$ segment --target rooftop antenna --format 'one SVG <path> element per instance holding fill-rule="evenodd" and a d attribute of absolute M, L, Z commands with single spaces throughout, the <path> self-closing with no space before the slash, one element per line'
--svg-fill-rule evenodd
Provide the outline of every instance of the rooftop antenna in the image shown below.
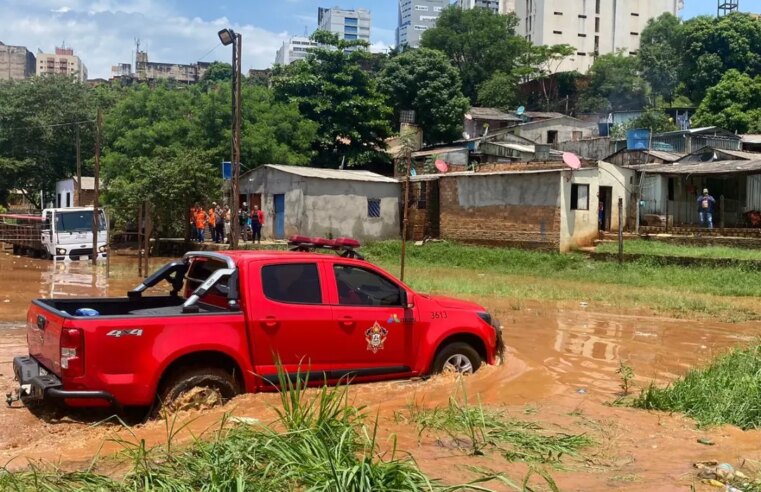
<path fill-rule="evenodd" d="M 717 17 L 723 17 L 732 13 L 739 11 L 739 0 L 718 0 Z"/>

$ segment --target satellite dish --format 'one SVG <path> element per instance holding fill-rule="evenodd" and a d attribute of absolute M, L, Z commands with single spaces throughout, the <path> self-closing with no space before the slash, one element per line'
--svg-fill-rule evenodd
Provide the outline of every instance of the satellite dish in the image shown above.
<path fill-rule="evenodd" d="M 448 172 L 448 164 L 444 161 L 439 159 L 435 161 L 435 166 L 438 171 L 442 173 L 444 173 Z"/>
<path fill-rule="evenodd" d="M 581 169 L 581 162 L 579 158 L 575 154 L 568 152 L 563 152 L 563 161 L 569 168 L 574 169 Z"/>
<path fill-rule="evenodd" d="M 525 112 L 525 107 L 523 106 L 521 106 L 517 108 L 516 113 L 518 116 L 522 116 Z"/>
<path fill-rule="evenodd" d="M 417 174 L 415 168 L 411 168 L 410 173 L 411 176 L 416 176 Z"/>

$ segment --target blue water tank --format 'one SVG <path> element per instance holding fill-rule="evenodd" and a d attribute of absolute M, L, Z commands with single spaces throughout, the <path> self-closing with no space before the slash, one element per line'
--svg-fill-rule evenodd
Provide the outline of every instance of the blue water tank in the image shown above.
<path fill-rule="evenodd" d="M 646 150 L 649 148 L 650 132 L 648 129 L 633 129 L 627 131 L 627 150 Z"/>

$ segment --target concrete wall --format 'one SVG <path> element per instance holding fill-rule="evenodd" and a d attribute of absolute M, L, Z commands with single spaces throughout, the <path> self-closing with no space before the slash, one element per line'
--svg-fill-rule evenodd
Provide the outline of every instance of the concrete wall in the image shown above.
<path fill-rule="evenodd" d="M 11 46 L 0 43 L 0 80 L 20 80 L 35 76 L 36 71 L 36 57 L 24 47 L 18 46 Z"/>
<path fill-rule="evenodd" d="M 612 199 L 611 230 L 617 231 L 619 222 L 618 209 L 618 199 L 623 198 L 623 213 L 621 217 L 625 229 L 630 230 L 634 229 L 634 221 L 636 218 L 636 187 L 637 181 L 636 171 L 630 169 L 617 166 L 603 161 L 598 162 L 599 178 L 599 186 L 607 186 L 612 188 Z"/>
<path fill-rule="evenodd" d="M 599 204 L 597 193 L 599 182 L 598 170 L 594 168 L 590 168 L 574 171 L 562 171 L 560 193 L 561 197 L 560 230 L 560 242 L 559 247 L 561 252 L 565 252 L 585 246 L 590 246 L 598 235 L 597 211 Z M 573 184 L 585 184 L 589 186 L 588 210 L 571 210 L 571 200 L 572 188 Z"/>
<path fill-rule="evenodd" d="M 618 150 L 618 144 L 608 137 L 598 137 L 575 142 L 574 141 L 564 142 L 554 145 L 555 149 L 566 152 L 571 152 L 585 159 L 595 161 L 603 159 L 609 156 Z M 625 142 L 623 142 L 622 146 L 625 146 Z"/>
<path fill-rule="evenodd" d="M 75 195 L 76 191 L 75 187 L 75 183 L 73 179 L 57 181 L 56 186 L 56 190 L 55 207 L 67 207 L 67 195 L 69 198 L 69 207 L 75 206 Z M 60 202 L 58 201 L 60 196 Z"/>
<path fill-rule="evenodd" d="M 350 237 L 360 240 L 375 240 L 394 239 L 400 237 L 400 208 L 401 188 L 398 183 L 382 183 L 305 177 L 267 168 L 260 168 L 241 183 L 241 194 L 261 194 L 262 208 L 265 214 L 265 225 L 262 232 L 265 238 L 273 238 L 275 234 L 274 225 L 274 194 L 285 194 L 285 236 L 297 235 L 332 237 Z M 368 198 L 376 198 L 381 200 L 381 216 L 377 218 L 368 217 Z"/>
<path fill-rule="evenodd" d="M 558 189 L 559 172 L 530 173 L 494 175 L 446 176 L 440 177 L 440 232 L 443 239 L 492 244 L 534 247 L 557 250 L 560 231 L 560 217 Z"/>
<path fill-rule="evenodd" d="M 515 134 L 541 144 L 548 143 L 548 132 L 553 131 L 557 132 L 555 143 L 570 141 L 576 141 L 594 136 L 596 129 L 588 123 L 570 118 L 560 118 L 534 122 L 516 127 L 514 131 Z"/>

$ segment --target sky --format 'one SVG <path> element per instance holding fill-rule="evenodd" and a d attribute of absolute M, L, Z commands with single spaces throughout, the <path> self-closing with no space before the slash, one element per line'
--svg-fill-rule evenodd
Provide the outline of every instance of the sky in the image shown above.
<path fill-rule="evenodd" d="M 289 36 L 310 33 L 316 28 L 318 7 L 366 8 L 372 12 L 371 42 L 373 51 L 382 51 L 393 46 L 398 15 L 398 0 L 88 0 L 0 0 L 0 43 L 25 46 L 31 51 L 53 52 L 54 48 L 63 44 L 74 49 L 88 68 L 89 78 L 110 78 L 110 66 L 120 63 L 131 63 L 135 52 L 135 40 L 139 38 L 141 50 L 148 52 L 149 61 L 172 63 L 191 63 L 199 61 L 230 61 L 230 48 L 220 45 L 216 32 L 225 27 L 231 27 L 243 37 L 243 68 L 267 68 L 274 62 L 276 51 Z M 685 0 L 683 17 L 688 18 L 702 14 L 715 15 L 717 0 Z M 740 4 L 749 3 L 756 0 L 741 0 Z"/>

